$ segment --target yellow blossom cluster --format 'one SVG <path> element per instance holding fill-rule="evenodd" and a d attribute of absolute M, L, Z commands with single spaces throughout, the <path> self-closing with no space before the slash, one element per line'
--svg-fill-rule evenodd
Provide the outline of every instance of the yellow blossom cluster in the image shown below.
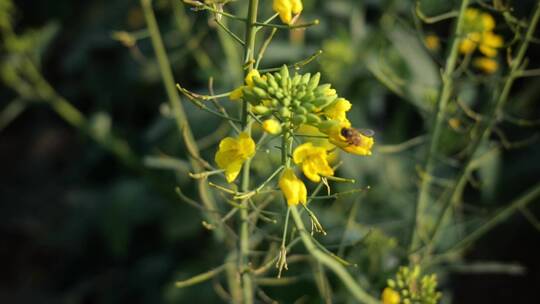
<path fill-rule="evenodd" d="M 473 8 L 469 8 L 465 11 L 464 20 L 464 26 L 465 36 L 461 41 L 459 47 L 460 54 L 471 54 L 478 49 L 482 56 L 477 58 L 472 62 L 474 66 L 488 74 L 495 72 L 498 68 L 498 64 L 496 58 L 498 51 L 498 49 L 502 47 L 504 42 L 502 37 L 494 33 L 495 21 L 493 17 L 489 14 Z"/>
<path fill-rule="evenodd" d="M 245 84 L 232 91 L 228 97 L 232 100 L 248 100 L 250 114 L 256 117 L 263 131 L 287 139 L 301 134 L 303 142 L 293 141 L 299 143 L 292 151 L 291 162 L 287 161 L 278 183 L 289 205 L 307 204 L 307 192 L 305 184 L 296 174 L 290 163 L 296 165 L 308 180 L 317 183 L 335 174 L 330 164 L 335 159 L 338 148 L 348 153 L 365 156 L 370 155 L 374 141 L 372 135 L 353 128 L 346 114 L 353 106 L 348 100 L 337 96 L 337 92 L 328 84 L 319 85 L 320 74 L 289 75 L 288 68 L 284 67 L 277 73 L 261 75 L 257 70 L 250 71 L 245 78 Z M 241 133 L 237 138 L 229 137 L 222 140 L 216 153 L 215 160 L 219 168 L 224 170 L 227 181 L 231 184 L 236 179 L 244 162 L 255 155 L 256 145 L 251 137 L 246 133 Z"/>

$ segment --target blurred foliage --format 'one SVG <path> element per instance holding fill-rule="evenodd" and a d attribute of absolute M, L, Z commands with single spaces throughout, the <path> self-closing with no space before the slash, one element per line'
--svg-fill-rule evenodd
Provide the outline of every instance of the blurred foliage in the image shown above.
<path fill-rule="evenodd" d="M 158 69 L 138 1 L 37 1 L 17 0 L 12 8 L 9 1 L 0 0 L 0 28 L 10 27 L 12 19 L 16 36 L 3 35 L 1 66 L 0 115 L 0 198 L 2 245 L 0 251 L 3 272 L 0 303 L 214 303 L 220 301 L 216 289 L 224 288 L 225 280 L 215 280 L 184 289 L 174 288 L 174 281 L 184 279 L 222 264 L 227 252 L 201 224 L 201 212 L 180 201 L 173 190 L 177 184 L 190 197 L 196 196 L 195 184 L 187 175 L 185 161 L 187 154 L 170 114 Z M 378 147 L 371 158 L 358 158 L 344 155 L 340 175 L 356 179 L 358 185 L 372 188 L 358 196 L 317 202 L 312 205 L 329 234 L 321 241 L 333 250 L 342 240 L 346 245 L 339 253 L 359 266 L 351 270 L 360 284 L 377 295 L 406 260 L 406 248 L 413 219 L 419 179 L 419 165 L 424 162 L 425 134 L 440 84 L 440 73 L 453 24 L 451 18 L 431 25 L 422 23 L 414 14 L 416 1 L 306 0 L 302 20 L 321 19 L 320 25 L 306 31 L 279 32 L 268 50 L 262 69 L 299 61 L 322 49 L 324 53 L 304 71 L 322 71 L 323 77 L 354 104 L 351 117 L 354 125 L 375 129 Z M 457 257 L 453 264 L 496 260 L 519 263 L 527 269 L 526 275 L 512 276 L 483 274 L 483 283 L 466 284 L 468 276 L 446 264 L 437 264 L 429 270 L 438 273 L 445 303 L 523 303 L 536 297 L 534 288 L 540 281 L 537 241 L 539 206 L 534 204 L 481 240 L 465 257 Z M 448 248 L 540 179 L 538 124 L 519 126 L 507 119 L 499 124 L 492 140 L 506 139 L 519 145 L 489 153 L 465 190 L 462 204 L 453 211 L 455 222 L 445 226 L 438 249 Z M 223 36 L 207 13 L 193 12 L 177 0 L 161 0 L 154 3 L 176 81 L 196 92 L 208 93 L 208 78 L 213 77 L 215 92 L 227 92 L 241 83 L 241 50 Z M 475 126 L 465 109 L 483 112 L 493 91 L 498 91 L 508 64 L 502 58 L 500 71 L 488 77 L 473 69 L 455 85 L 456 97 L 462 104 L 452 103 L 449 109 L 450 118 L 443 131 L 441 158 L 449 164 L 437 169 L 437 193 L 444 193 L 444 179 L 455 176 L 455 160 L 466 145 L 466 132 Z M 93 132 L 106 139 L 112 133 L 126 140 L 137 159 L 146 158 L 146 168 L 126 166 L 94 141 L 61 120 L 38 93 L 33 82 L 20 76 L 30 58 L 55 90 L 88 117 Z M 521 78 L 515 85 L 506 110 L 508 117 L 532 120 L 540 117 L 538 78 Z M 290 263 L 287 276 L 301 275 L 294 287 L 264 287 L 269 296 L 285 304 L 302 298 L 305 303 L 319 303 L 319 294 L 312 279 L 301 276 L 310 264 Z M 218 137 L 214 132 L 228 133 L 228 128 L 190 104 L 184 103 L 193 129 L 205 159 L 212 159 Z M 421 0 L 418 5 L 425 15 L 432 16 L 456 9 L 460 1 Z M 256 176 L 265 177 L 279 160 L 259 153 L 252 163 Z M 515 18 L 525 21 L 536 1 L 513 1 Z M 440 37 L 441 48 L 434 52 L 425 47 L 424 38 L 429 32 Z M 261 223 L 258 228 L 272 235 L 281 232 L 282 215 L 275 216 L 279 224 Z M 538 43 L 530 45 L 528 66 L 539 67 Z M 497 30 L 510 42 L 513 34 L 497 14 Z M 336 285 L 335 303 L 347 303 L 347 292 Z M 245 14 L 245 1 L 235 1 L 229 5 L 239 15 Z M 441 206 L 430 207 L 428 224 L 434 225 Z M 269 1 L 263 1 L 261 15 L 271 16 Z M 269 210 L 283 214 L 284 207 L 275 202 Z M 414 139 L 407 150 L 395 145 Z M 508 295 L 495 286 L 504 286 L 513 292 Z M 229 21 L 231 29 L 238 32 L 241 26 Z M 481 148 L 480 155 L 494 148 L 487 145 Z M 478 297 L 470 293 L 485 290 Z"/>

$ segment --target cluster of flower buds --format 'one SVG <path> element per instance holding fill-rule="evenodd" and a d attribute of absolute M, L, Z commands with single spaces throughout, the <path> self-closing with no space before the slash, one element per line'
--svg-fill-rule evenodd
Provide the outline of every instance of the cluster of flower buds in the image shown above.
<path fill-rule="evenodd" d="M 250 103 L 252 112 L 266 119 L 262 127 L 275 125 L 268 122 L 275 119 L 286 126 L 285 130 L 296 129 L 305 124 L 313 126 L 329 137 L 330 142 L 347 152 L 360 155 L 370 155 L 373 141 L 371 132 L 362 132 L 353 128 L 346 116 L 346 112 L 350 110 L 351 106 L 350 102 L 343 98 L 340 98 L 330 84 L 320 84 L 320 73 L 312 75 L 308 73 L 302 75 L 297 73 L 291 76 L 287 67 L 283 66 L 279 72 L 265 74 L 261 76 L 257 73 L 253 73 L 246 78 L 246 85 L 231 94 L 234 98 L 242 98 Z M 264 128 L 272 130 L 281 131 L 281 128 Z"/>
<path fill-rule="evenodd" d="M 293 77 L 290 76 L 288 69 L 284 66 L 279 72 L 266 74 L 261 77 L 253 76 L 253 86 L 247 86 L 243 88 L 243 96 L 251 105 L 254 113 L 262 115 L 271 115 L 276 117 L 283 122 L 292 122 L 295 126 L 299 126 L 305 123 L 315 125 L 321 122 L 321 118 L 318 114 L 338 98 L 335 90 L 331 89 L 330 84 L 325 84 L 319 85 L 320 77 L 319 72 L 312 76 L 309 73 L 302 75 L 296 73 Z"/>
<path fill-rule="evenodd" d="M 441 296 L 441 293 L 437 291 L 437 278 L 435 274 L 421 276 L 421 271 L 419 266 L 415 266 L 412 270 L 408 267 L 401 267 L 396 275 L 395 279 L 388 280 L 388 287 L 383 291 L 382 298 L 382 304 L 437 304 Z"/>

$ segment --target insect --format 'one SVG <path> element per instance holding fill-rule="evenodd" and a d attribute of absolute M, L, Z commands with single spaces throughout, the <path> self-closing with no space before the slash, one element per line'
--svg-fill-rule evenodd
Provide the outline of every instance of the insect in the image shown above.
<path fill-rule="evenodd" d="M 373 137 L 375 133 L 373 130 L 369 129 L 359 129 L 359 130 L 352 128 L 343 128 L 340 132 L 342 136 L 346 138 L 347 143 L 351 145 L 357 146 L 361 145 L 362 141 L 362 136 L 369 137 Z"/>

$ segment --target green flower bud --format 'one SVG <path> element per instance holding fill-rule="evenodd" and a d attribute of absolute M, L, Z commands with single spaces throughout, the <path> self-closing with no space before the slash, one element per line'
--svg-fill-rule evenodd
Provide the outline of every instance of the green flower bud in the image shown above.
<path fill-rule="evenodd" d="M 304 103 L 303 102 L 302 107 L 307 110 L 306 111 L 311 113 L 314 112 L 315 106 L 313 104 L 309 103 Z"/>
<path fill-rule="evenodd" d="M 271 87 L 275 89 L 278 89 L 279 87 L 277 82 L 276 81 L 276 80 L 272 74 L 268 74 L 267 77 L 268 78 L 267 81 L 270 86 Z"/>
<path fill-rule="evenodd" d="M 306 92 L 304 91 L 299 91 L 301 92 L 297 92 L 295 95 L 296 98 L 298 99 L 302 99 L 302 96 L 303 98 L 306 94 Z"/>
<path fill-rule="evenodd" d="M 308 86 L 308 90 L 311 91 L 315 90 L 315 87 L 316 89 L 318 85 L 320 80 L 320 73 L 316 73 L 309 81 Z"/>
<path fill-rule="evenodd" d="M 286 89 L 290 88 L 289 87 L 290 78 L 286 77 L 281 77 L 280 82 L 280 84 L 281 88 Z"/>
<path fill-rule="evenodd" d="M 252 88 L 244 87 L 242 91 L 243 91 L 243 98 L 247 101 L 252 104 L 256 104 L 259 102 L 259 98 L 255 95 L 251 89 Z"/>
<path fill-rule="evenodd" d="M 303 85 L 308 85 L 309 81 L 310 81 L 311 75 L 310 73 L 307 73 L 303 75 L 300 83 Z"/>
<path fill-rule="evenodd" d="M 281 99 L 281 102 L 283 106 L 289 106 L 291 102 L 291 101 L 290 97 L 283 97 L 285 98 Z"/>
<path fill-rule="evenodd" d="M 294 115 L 292 119 L 292 120 L 295 125 L 299 125 L 304 124 L 307 120 L 306 116 L 302 115 Z"/>
<path fill-rule="evenodd" d="M 251 88 L 251 89 L 256 96 L 257 96 L 261 99 L 267 98 L 268 96 L 266 91 L 258 87 L 256 87 Z"/>
<path fill-rule="evenodd" d="M 269 89 L 268 88 L 268 82 L 263 79 L 259 77 L 253 77 L 253 82 L 255 85 L 255 86 L 265 90 Z"/>
<path fill-rule="evenodd" d="M 269 113 L 270 111 L 271 110 L 267 107 L 262 105 L 257 105 L 252 107 L 252 111 L 257 114 L 264 115 Z"/>
<path fill-rule="evenodd" d="M 297 74 L 293 77 L 292 82 L 292 86 L 296 86 L 300 84 L 302 78 L 303 77 L 298 74 Z"/>
<path fill-rule="evenodd" d="M 279 72 L 280 75 L 282 79 L 286 79 L 290 77 L 289 74 L 289 73 L 288 69 L 286 65 L 283 65 Z"/>
<path fill-rule="evenodd" d="M 317 95 L 325 95 L 325 92 L 330 89 L 331 89 L 331 84 L 322 84 L 316 88 L 315 93 Z"/>
<path fill-rule="evenodd" d="M 284 118 L 289 118 L 292 114 L 290 110 L 286 107 L 283 107 L 279 110 L 279 114 Z"/>
<path fill-rule="evenodd" d="M 305 108 L 300 106 L 301 107 L 299 107 L 295 110 L 295 114 L 296 113 L 300 115 L 306 115 L 308 112 Z"/>
<path fill-rule="evenodd" d="M 306 117 L 307 117 L 307 122 L 311 124 L 317 124 L 321 122 L 321 118 L 318 116 L 312 113 L 308 113 Z"/>

